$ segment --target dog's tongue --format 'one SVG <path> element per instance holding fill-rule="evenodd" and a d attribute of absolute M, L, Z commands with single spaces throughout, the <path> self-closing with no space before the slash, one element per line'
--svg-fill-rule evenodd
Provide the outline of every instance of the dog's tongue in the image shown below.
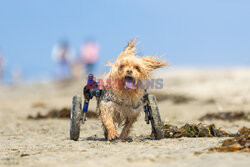
<path fill-rule="evenodd" d="M 125 80 L 125 88 L 128 89 L 136 89 L 135 85 L 134 84 L 134 80 L 135 82 L 134 78 L 130 77 L 126 77 Z"/>

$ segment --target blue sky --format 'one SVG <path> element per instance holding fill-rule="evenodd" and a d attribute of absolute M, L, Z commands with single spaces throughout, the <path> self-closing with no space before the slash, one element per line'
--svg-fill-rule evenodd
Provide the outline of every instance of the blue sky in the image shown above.
<path fill-rule="evenodd" d="M 8 0 L 0 0 L 0 49 L 3 53 L 7 62 L 7 68 L 6 75 L 9 76 L 12 69 L 21 69 L 25 78 L 44 78 L 52 75 L 54 70 L 53 63 L 50 56 L 53 45 L 62 39 L 68 39 L 72 47 L 77 51 L 84 40 L 89 37 L 94 37 L 100 45 L 101 49 L 101 57 L 98 64 L 99 69 L 103 69 L 104 63 L 109 59 L 113 59 L 119 54 L 126 44 L 128 40 L 136 36 L 139 38 L 139 50 L 141 54 L 154 55 L 163 55 L 163 58 L 169 61 L 172 66 L 219 67 L 250 66 L 250 0 L 244 0 L 145 0 L 93 0 L 89 1 L 81 0 L 24 0 L 20 1 Z"/>

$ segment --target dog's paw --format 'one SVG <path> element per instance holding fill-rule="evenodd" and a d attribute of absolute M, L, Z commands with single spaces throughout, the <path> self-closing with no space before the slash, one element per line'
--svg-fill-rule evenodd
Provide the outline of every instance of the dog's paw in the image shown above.
<path fill-rule="evenodd" d="M 132 142 L 133 141 L 132 138 L 120 138 L 120 141 L 123 142 Z"/>
<path fill-rule="evenodd" d="M 119 138 L 122 140 L 120 141 L 127 141 L 128 140 L 128 136 L 126 134 L 126 136 L 121 134 Z"/>
<path fill-rule="evenodd" d="M 118 136 L 117 132 L 110 132 L 112 133 L 108 133 L 108 140 L 110 141 L 118 138 Z"/>

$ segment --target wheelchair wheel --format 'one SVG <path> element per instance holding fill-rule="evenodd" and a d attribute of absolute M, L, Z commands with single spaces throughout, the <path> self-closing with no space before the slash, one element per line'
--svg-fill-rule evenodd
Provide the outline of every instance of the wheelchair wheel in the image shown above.
<path fill-rule="evenodd" d="M 154 135 L 155 139 L 159 140 L 160 139 L 164 138 L 163 125 L 163 123 L 162 123 L 160 115 L 159 110 L 157 103 L 156 98 L 154 95 L 150 95 L 148 96 L 149 102 L 150 103 L 149 106 L 150 106 L 149 111 L 150 112 L 152 117 L 151 116 L 150 122 L 151 120 L 152 131 Z"/>
<path fill-rule="evenodd" d="M 76 140 L 74 141 L 78 140 L 80 133 L 80 126 L 83 115 L 82 117 L 81 105 L 82 107 L 82 101 L 81 97 L 77 96 L 74 96 L 73 98 L 71 112 L 70 129 L 70 139 L 72 140 Z"/>

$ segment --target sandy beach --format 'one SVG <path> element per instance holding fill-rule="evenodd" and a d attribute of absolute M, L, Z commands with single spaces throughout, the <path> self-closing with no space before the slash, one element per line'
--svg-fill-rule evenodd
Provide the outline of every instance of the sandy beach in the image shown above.
<path fill-rule="evenodd" d="M 144 112 L 134 126 L 130 136 L 131 140 L 128 142 L 109 142 L 105 141 L 100 121 L 96 119 L 88 119 L 86 123 L 81 126 L 81 133 L 79 141 L 73 141 L 69 140 L 69 119 L 53 119 L 33 120 L 27 119 L 28 115 L 35 115 L 39 112 L 46 115 L 51 109 L 61 109 L 64 107 L 71 108 L 72 97 L 76 94 L 82 95 L 82 89 L 85 84 L 81 81 L 73 81 L 68 83 L 52 82 L 29 83 L 20 85 L 0 85 L 0 166 L 47 166 L 60 167 L 65 166 L 69 167 L 86 166 L 104 166 L 108 167 L 115 166 L 178 166 L 182 167 L 189 166 L 208 166 L 206 167 L 217 166 L 226 167 L 230 166 L 245 167 L 250 165 L 250 154 L 241 152 L 209 152 L 209 148 L 213 147 L 220 146 L 225 137 L 186 138 L 168 138 L 160 140 L 154 140 L 150 137 L 151 127 L 144 122 Z M 220 69 L 175 69 L 169 68 L 167 71 L 154 73 L 155 77 L 160 77 L 164 78 L 164 90 L 149 90 L 154 94 L 185 97 L 190 100 L 179 103 L 167 98 L 158 102 L 162 119 L 166 123 L 181 126 L 187 123 L 200 123 L 199 118 L 208 113 L 215 113 L 229 111 L 235 112 L 239 111 L 250 112 L 250 68 Z M 213 124 L 231 133 L 235 133 L 243 126 L 250 127 L 250 122 L 245 120 L 233 121 L 213 120 L 201 121 L 205 124 Z M 96 106 L 94 100 L 90 105 L 90 109 L 94 110 Z"/>

